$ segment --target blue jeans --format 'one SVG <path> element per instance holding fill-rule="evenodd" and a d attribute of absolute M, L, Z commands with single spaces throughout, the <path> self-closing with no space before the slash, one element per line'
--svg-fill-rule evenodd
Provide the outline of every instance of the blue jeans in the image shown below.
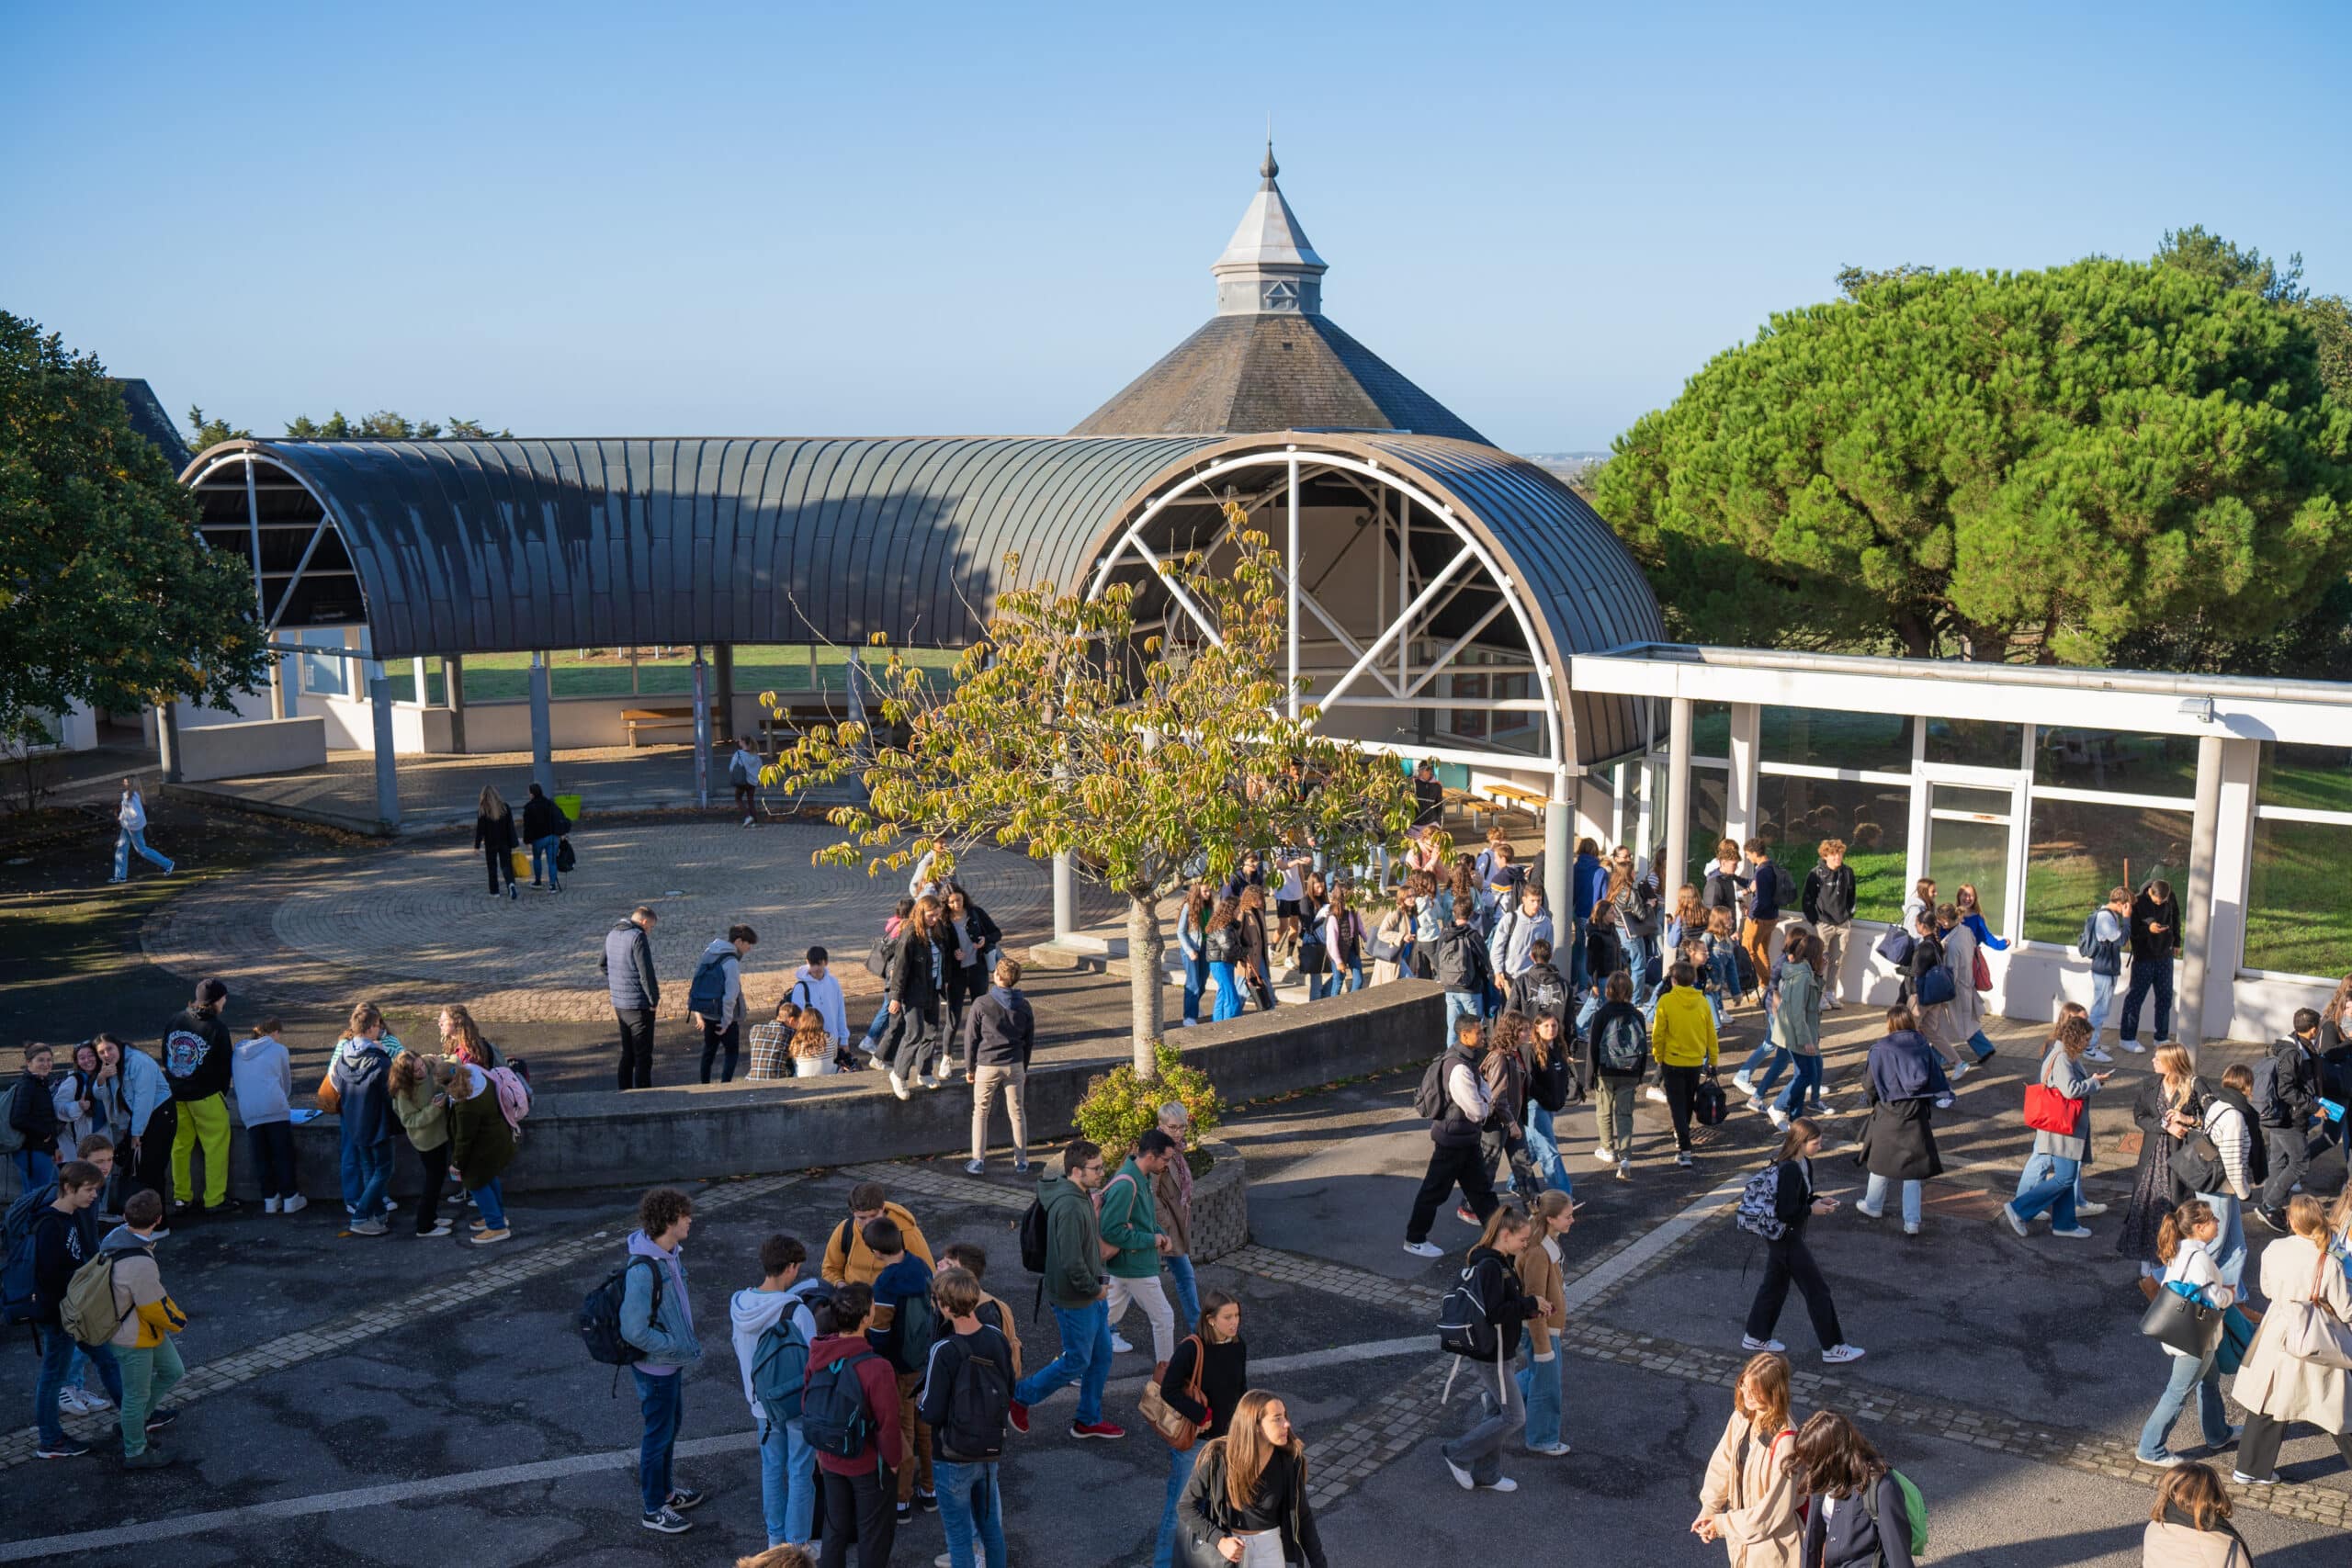
<path fill-rule="evenodd" d="M 2029 1222 L 2047 1209 L 2051 1213 L 2054 1229 L 2066 1230 L 2075 1228 L 2075 1182 L 2080 1169 L 2078 1161 L 2053 1156 L 2044 1156 L 2052 1173 L 2048 1178 L 2021 1192 L 2012 1201 L 2012 1210 L 2019 1218 Z"/>
<path fill-rule="evenodd" d="M 934 1456 L 933 1472 L 937 1502 L 952 1568 L 974 1568 L 975 1537 L 985 1551 L 986 1568 L 1005 1568 L 1006 1555 L 996 1462 L 956 1463 Z"/>
<path fill-rule="evenodd" d="M 2049 1178 L 2055 1168 L 2054 1161 L 2048 1155 L 2035 1154 L 2029 1157 L 2016 1186 L 2016 1194 L 2020 1198 L 2031 1188 Z M 2083 1190 L 2078 1164 L 2074 1186 L 2074 1201 L 2078 1207 L 2086 1201 Z"/>
<path fill-rule="evenodd" d="M 1176 1510 L 1185 1485 L 1192 1476 L 1201 1446 L 1196 1442 L 1193 1448 L 1183 1450 L 1170 1450 L 1165 1501 L 1153 1559 L 1153 1568 L 1173 1568 L 1177 1524 Z"/>
<path fill-rule="evenodd" d="M 861 1049 L 871 1055 L 884 1033 L 889 1016 L 887 998 L 878 1008 L 876 1013 L 865 1032 Z"/>
<path fill-rule="evenodd" d="M 2087 1010 L 2087 1019 L 2092 1031 L 2090 1045 L 2094 1047 L 2098 1045 L 2112 1008 L 2118 976 L 2094 974 L 2092 977 L 2093 995 Z"/>
<path fill-rule="evenodd" d="M 1736 997 L 1740 994 L 1741 989 L 1737 960 L 1735 950 L 1729 947 L 1722 947 L 1711 953 L 1707 962 L 1714 979 L 1717 991 L 1724 997 Z"/>
<path fill-rule="evenodd" d="M 2192 1388 L 2197 1392 L 2202 1440 L 2211 1448 L 2227 1442 L 2231 1431 L 2219 1386 L 2221 1374 L 2212 1354 L 2199 1359 L 2166 1353 L 2172 1371 L 2165 1390 L 2144 1425 L 2137 1445 L 2137 1457 L 2143 1461 L 2157 1461 L 2168 1456 L 2165 1439 L 2182 1413 Z"/>
<path fill-rule="evenodd" d="M 1183 966 L 1183 990 L 1182 1018 L 1188 1022 L 1197 1022 L 1200 1018 L 1201 999 L 1208 985 L 1208 966 L 1204 959 L 1189 955 L 1181 955 Z"/>
<path fill-rule="evenodd" d="M 44 1448 L 61 1446 L 66 1441 L 58 1404 L 60 1391 L 66 1385 L 69 1370 L 79 1348 L 72 1337 L 56 1325 L 36 1325 L 41 1347 L 41 1361 L 36 1386 L 36 1422 L 40 1441 Z M 87 1350 L 88 1360 L 98 1367 L 106 1394 L 120 1408 L 123 1393 L 119 1370 L 111 1347 L 100 1346 Z"/>
<path fill-rule="evenodd" d="M 1052 1307 L 1060 1337 L 1061 1350 L 1054 1361 L 1019 1382 L 1012 1396 L 1024 1405 L 1033 1405 L 1048 1394 L 1074 1382 L 1080 1386 L 1074 1421 L 1086 1426 L 1102 1420 L 1102 1400 L 1113 1355 L 1106 1303 L 1099 1301 L 1079 1308 Z"/>
<path fill-rule="evenodd" d="M 2170 955 L 2132 960 L 2129 985 L 2122 1011 L 2120 1032 L 2121 1040 L 2130 1044 L 2138 1041 L 2141 1010 L 2150 992 L 2154 992 L 2155 1033 L 2160 1042 L 2171 1039 L 2172 1030 L 2174 961 Z"/>
<path fill-rule="evenodd" d="M 1161 1260 L 1169 1275 L 1179 1316 L 1177 1329 L 1178 1338 L 1196 1331 L 1201 1314 L 1201 1307 L 1193 1265 L 1188 1255 L 1171 1255 Z"/>
<path fill-rule="evenodd" d="M 1562 1417 L 1561 1366 L 1555 1347 L 1552 1359 L 1539 1363 L 1535 1360 L 1532 1336 L 1524 1343 L 1521 1363 L 1515 1375 L 1527 1413 L 1523 1441 L 1530 1448 L 1547 1447 L 1561 1440 Z"/>
<path fill-rule="evenodd" d="M 806 1442 L 799 1421 L 777 1425 L 759 1416 L 763 1516 L 768 1546 L 808 1543 L 813 1538 L 817 1500 L 815 1450 Z"/>
<path fill-rule="evenodd" d="M 1554 1113 L 1531 1099 L 1527 1110 L 1524 1132 L 1530 1159 L 1546 1185 L 1564 1193 L 1573 1192 L 1573 1183 L 1557 1146 Z"/>
<path fill-rule="evenodd" d="M 1973 1032 L 1966 1043 L 1974 1054 L 1976 1061 L 1981 1063 L 1992 1057 L 1996 1053 L 1996 1048 L 1980 1028 Z"/>
<path fill-rule="evenodd" d="M 650 1515 L 663 1506 L 673 1489 L 673 1454 L 683 1415 L 682 1373 L 655 1376 L 631 1369 L 639 1394 L 643 1423 L 639 1463 L 642 1511 Z"/>
<path fill-rule="evenodd" d="M 1589 917 L 1579 917 L 1573 919 L 1573 930 L 1569 982 L 1571 993 L 1582 992 L 1588 980 L 1586 942 L 1589 921 Z"/>
<path fill-rule="evenodd" d="M 389 1186 L 392 1172 L 390 1141 L 372 1145 L 346 1135 L 342 1145 L 340 1175 L 343 1196 L 354 1221 L 381 1220 L 389 1211 Z"/>
<path fill-rule="evenodd" d="M 54 1182 L 56 1162 L 50 1153 L 26 1149 L 17 1151 L 13 1156 L 22 1181 L 21 1190 L 28 1192 Z"/>
<path fill-rule="evenodd" d="M 2234 1291 L 2239 1287 L 2248 1253 L 2244 1233 L 2241 1202 L 2231 1193 L 2198 1193 L 2197 1197 L 2212 1210 L 2220 1225 L 2220 1234 L 2210 1249 L 2221 1279 Z"/>
<path fill-rule="evenodd" d="M 1901 1213 L 1905 1225 L 1915 1227 L 1920 1224 L 1922 1211 L 1923 1181 L 1905 1179 L 1901 1183 Z M 1863 1207 L 1883 1214 L 1890 1179 L 1871 1173 L 1868 1178 Z"/>
<path fill-rule="evenodd" d="M 1212 1021 L 1221 1021 L 1240 1016 L 1243 1010 L 1243 998 L 1237 983 L 1237 965 L 1227 963 L 1210 963 L 1207 967 L 1216 987 Z"/>
<path fill-rule="evenodd" d="M 1658 938 L 1629 935 L 1623 938 L 1627 967 L 1633 978 L 1634 1003 L 1647 1010 L 1654 1004 L 1656 992 L 1648 984 L 1646 978 L 1649 964 L 1659 955 Z"/>
<path fill-rule="evenodd" d="M 548 834 L 530 843 L 533 884 L 538 886 L 543 878 L 549 886 L 560 887 L 560 884 L 557 865 L 561 835 Z"/>
<path fill-rule="evenodd" d="M 491 1229 L 506 1229 L 507 1225 L 503 1204 L 503 1178 L 493 1179 L 470 1191 L 481 1217 Z"/>
<path fill-rule="evenodd" d="M 1769 1060 L 1770 1066 L 1759 1081 L 1751 1078 L 1751 1092 L 1760 1098 L 1770 1096 L 1772 1085 L 1792 1061 L 1792 1054 L 1777 1045 L 1769 1038 L 1753 1049 L 1738 1071 L 1753 1075 L 1758 1066 Z"/>
<path fill-rule="evenodd" d="M 1483 997 L 1480 993 L 1447 991 L 1445 995 L 1444 1026 L 1442 1045 L 1450 1043 L 1456 1039 L 1455 1029 L 1457 1020 L 1464 1018 L 1483 1019 Z"/>
<path fill-rule="evenodd" d="M 1822 1058 L 1818 1054 L 1788 1053 L 1795 1069 L 1777 1102 L 1781 1110 L 1791 1115 L 1804 1114 L 1809 1101 L 1817 1107 L 1821 1103 Z"/>
<path fill-rule="evenodd" d="M 113 875 L 114 881 L 122 881 L 128 877 L 130 853 L 134 850 L 142 857 L 167 873 L 173 870 L 175 863 L 152 849 L 144 840 L 142 829 L 120 829 L 115 850 Z"/>

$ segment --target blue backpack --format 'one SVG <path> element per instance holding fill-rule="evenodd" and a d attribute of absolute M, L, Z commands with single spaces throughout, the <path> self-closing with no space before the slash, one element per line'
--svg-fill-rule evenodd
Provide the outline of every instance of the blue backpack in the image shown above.
<path fill-rule="evenodd" d="M 831 1301 L 830 1288 L 818 1281 L 808 1281 L 786 1292 L 786 1306 L 775 1322 L 764 1330 L 756 1345 L 751 1377 L 752 1392 L 773 1424 L 780 1425 L 801 1418 L 810 1346 L 797 1322 L 797 1309 L 805 1306 L 812 1311 Z"/>
<path fill-rule="evenodd" d="M 687 1003 L 688 1010 L 707 1019 L 717 1020 L 724 1010 L 728 987 L 725 971 L 725 964 L 736 955 L 729 952 L 714 956 L 707 954 L 698 964 L 690 981 Z"/>
<path fill-rule="evenodd" d="M 863 1453 L 871 1441 L 875 1421 L 856 1370 L 865 1360 L 877 1359 L 872 1350 L 861 1350 L 806 1373 L 800 1412 L 804 1438 L 818 1452 L 853 1460 Z"/>
<path fill-rule="evenodd" d="M 4 1225 L 0 1225 L 0 1324 L 28 1323 L 35 1317 L 35 1291 L 33 1223 L 40 1208 L 55 1202 L 56 1188 L 51 1184 L 22 1193 L 7 1209 Z"/>

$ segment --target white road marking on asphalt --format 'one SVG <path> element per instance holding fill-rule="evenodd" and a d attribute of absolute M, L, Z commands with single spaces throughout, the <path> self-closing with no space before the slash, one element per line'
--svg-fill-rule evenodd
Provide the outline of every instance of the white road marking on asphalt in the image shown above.
<path fill-rule="evenodd" d="M 1647 1270 L 1661 1256 L 1698 1227 L 1733 1206 L 1752 1172 L 1739 1171 L 1631 1244 L 1570 1280 L 1564 1292 L 1566 1310 L 1572 1314 L 1589 1304 L 1599 1295 Z"/>
<path fill-rule="evenodd" d="M 133 1546 L 266 1521 L 281 1521 L 355 1508 L 372 1507 L 634 1467 L 638 1455 L 634 1447 L 446 1476 L 436 1476 L 187 1515 L 72 1534 L 0 1543 L 0 1563 L 41 1560 L 69 1553 Z M 1287 1373 L 1398 1356 L 1436 1353 L 1434 1334 L 1369 1342 L 1252 1361 L 1251 1373 Z M 681 1459 L 756 1449 L 756 1434 L 746 1432 L 679 1441 L 675 1451 Z M 1119 1381 L 1140 1387 L 1148 1373 Z"/>

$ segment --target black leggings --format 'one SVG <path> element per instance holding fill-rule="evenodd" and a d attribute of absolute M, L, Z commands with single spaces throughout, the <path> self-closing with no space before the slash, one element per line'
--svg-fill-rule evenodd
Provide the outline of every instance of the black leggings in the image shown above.
<path fill-rule="evenodd" d="M 439 1221 L 438 1209 L 450 1166 L 451 1145 L 446 1141 L 433 1148 L 416 1150 L 422 1172 L 422 1182 L 416 1206 L 415 1229 L 419 1235 L 432 1230 Z"/>
<path fill-rule="evenodd" d="M 1781 1313 L 1792 1280 L 1804 1297 L 1819 1346 L 1824 1351 L 1845 1342 L 1828 1285 L 1799 1232 L 1793 1231 L 1781 1240 L 1770 1242 L 1765 1273 L 1747 1320 L 1746 1334 L 1755 1340 L 1769 1340 Z"/>
<path fill-rule="evenodd" d="M 1702 1068 L 1696 1066 L 1660 1066 L 1660 1086 L 1666 1096 L 1679 1152 L 1688 1152 L 1691 1146 L 1690 1130 L 1696 1092 L 1702 1079 Z"/>
<path fill-rule="evenodd" d="M 502 874 L 505 886 L 510 886 L 515 882 L 510 851 L 485 847 L 483 851 L 488 875 L 489 892 L 494 895 L 502 891 Z"/>

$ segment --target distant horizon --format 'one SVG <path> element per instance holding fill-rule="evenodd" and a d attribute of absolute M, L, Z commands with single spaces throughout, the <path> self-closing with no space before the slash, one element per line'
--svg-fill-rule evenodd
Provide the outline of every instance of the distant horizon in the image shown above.
<path fill-rule="evenodd" d="M 617 0 L 476 12 L 426 3 L 393 28 L 348 9 L 285 13 L 236 2 L 201 15 L 17 6 L 10 36 L 40 66 L 0 107 L 0 304 L 154 389 L 176 422 L 191 405 L 272 436 L 299 414 L 462 416 L 520 431 L 1066 432 L 1198 327 L 1215 310 L 1209 269 L 1255 189 L 1269 107 L 1283 190 L 1322 258 L 1329 319 L 1508 451 L 1593 455 L 1776 312 L 1831 299 L 1843 265 L 2040 269 L 2095 254 L 2147 257 L 2166 230 L 2197 224 L 2276 256 L 2301 252 L 2314 292 L 2352 292 L 2352 175 L 2324 149 L 2352 144 L 2352 13 L 2293 3 L 2237 27 L 2198 6 L 1980 7 L 1957 15 L 1801 17 L 1699 5 L 1668 15 L 1505 6 L 1482 27 L 1430 30 L 1421 11 L 1379 1 L 1284 14 L 1284 36 L 1312 42 L 1317 69 L 1234 86 L 1230 43 L 1144 11 L 1085 12 L 1017 4 L 984 15 L 920 4 L 884 25 L 863 13 L 702 7 L 652 28 Z M 1443 112 L 1406 113 L 1364 81 L 1444 91 Z M 2261 127 L 2260 157 L 2214 127 Z"/>

